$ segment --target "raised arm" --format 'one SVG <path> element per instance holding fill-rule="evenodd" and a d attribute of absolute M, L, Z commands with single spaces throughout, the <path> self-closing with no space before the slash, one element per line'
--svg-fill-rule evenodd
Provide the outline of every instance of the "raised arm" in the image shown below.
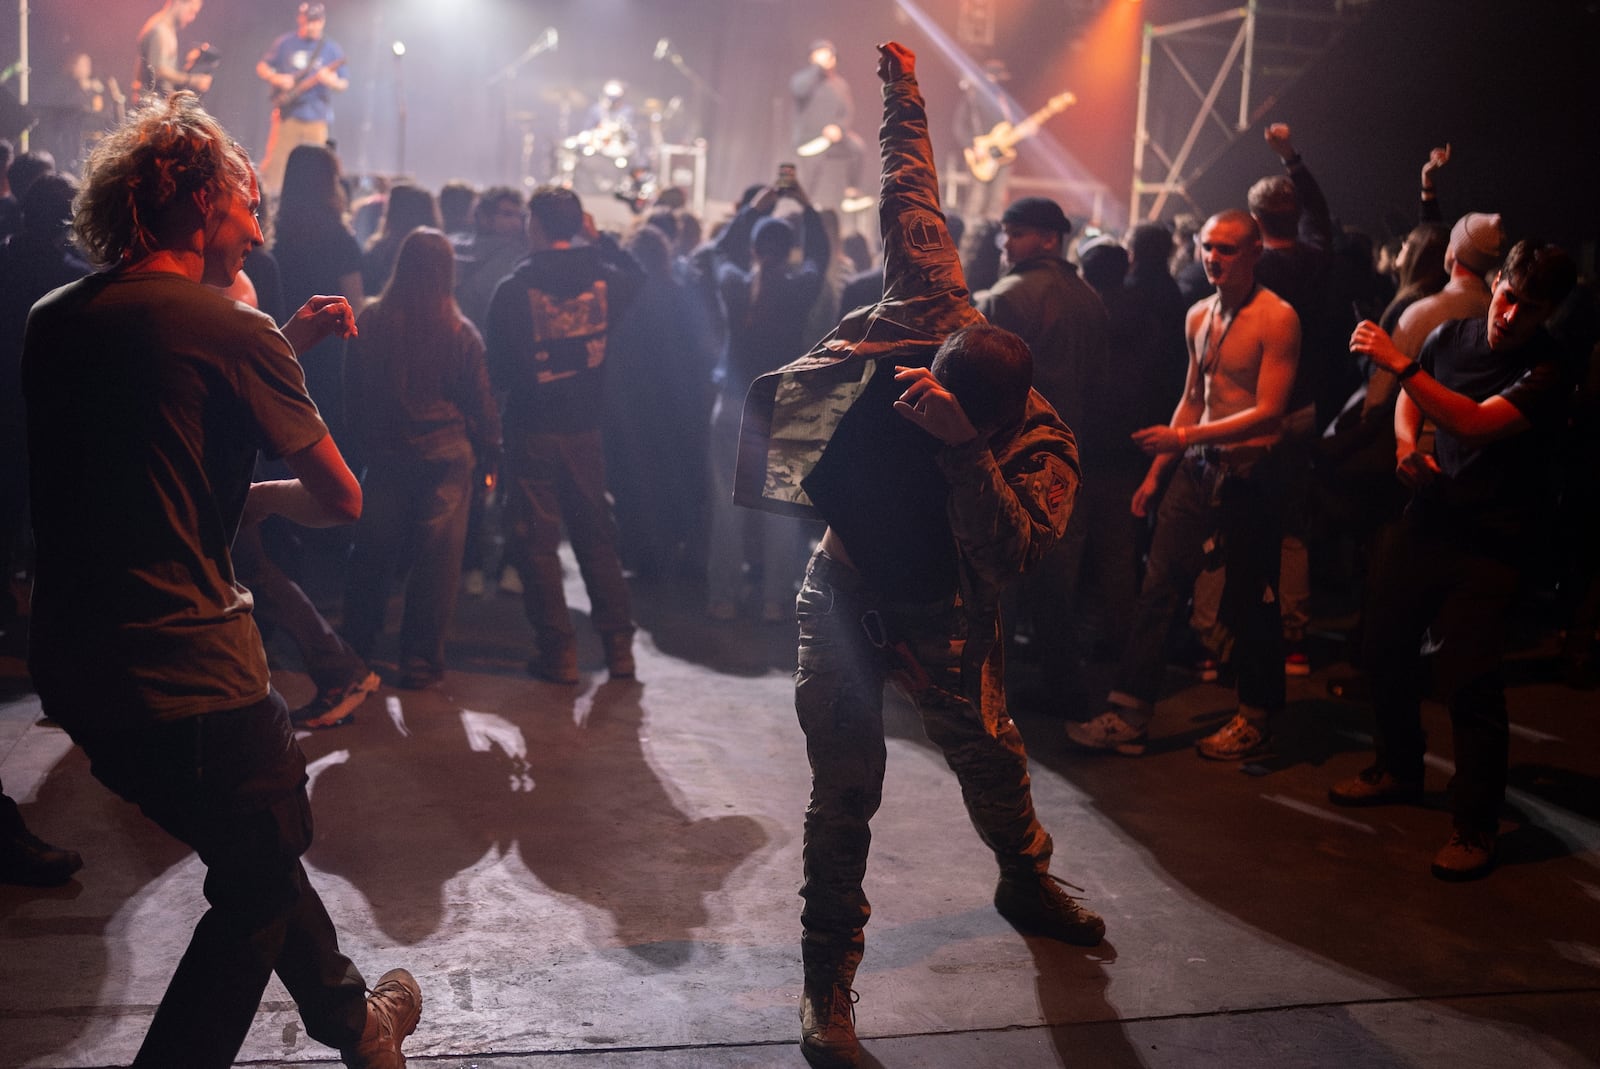
<path fill-rule="evenodd" d="M 878 77 L 883 81 L 884 115 L 879 138 L 882 169 L 879 209 L 885 268 L 884 302 L 937 302 L 939 307 L 926 309 L 917 316 L 923 329 L 936 334 L 948 334 L 975 319 L 957 249 L 942 214 L 924 104 L 915 76 L 915 54 L 896 42 L 879 45 Z"/>
<path fill-rule="evenodd" d="M 1443 146 L 1432 149 L 1428 158 L 1421 170 L 1421 187 L 1419 217 L 1420 223 L 1443 222 L 1443 215 L 1437 199 L 1434 174 L 1448 163 L 1451 155 L 1451 148 L 1448 143 Z"/>
<path fill-rule="evenodd" d="M 1300 241 L 1324 250 L 1331 250 L 1333 241 L 1333 224 L 1326 198 L 1319 185 L 1292 144 L 1290 127 L 1282 122 L 1268 125 L 1265 134 L 1268 144 L 1280 158 L 1295 189 L 1300 206 L 1300 216 L 1298 226 Z"/>

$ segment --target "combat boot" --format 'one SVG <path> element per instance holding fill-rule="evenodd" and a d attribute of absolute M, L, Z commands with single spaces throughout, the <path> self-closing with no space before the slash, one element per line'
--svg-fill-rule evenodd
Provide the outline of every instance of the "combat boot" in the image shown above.
<path fill-rule="evenodd" d="M 1061 889 L 1062 880 L 1048 874 L 1018 873 L 1002 875 L 996 889 L 994 903 L 999 913 L 1024 933 L 1047 936 L 1077 946 L 1094 947 L 1102 941 L 1105 930 L 1104 920 Z"/>
<path fill-rule="evenodd" d="M 800 1006 L 802 1033 L 801 1048 L 807 1063 L 816 1069 L 854 1069 L 859 1063 L 860 1047 L 856 1036 L 854 1006 L 859 996 L 851 987 L 854 969 L 842 967 L 828 972 L 807 970 Z"/>

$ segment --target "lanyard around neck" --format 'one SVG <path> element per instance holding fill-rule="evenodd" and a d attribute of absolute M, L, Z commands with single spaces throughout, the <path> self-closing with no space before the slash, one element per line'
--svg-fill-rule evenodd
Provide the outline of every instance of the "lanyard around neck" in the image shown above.
<path fill-rule="evenodd" d="M 1219 291 L 1209 311 L 1201 338 L 1200 357 L 1200 370 L 1202 377 L 1209 377 L 1217 368 L 1220 363 L 1222 349 L 1229 332 L 1238 316 L 1253 300 L 1260 288 L 1256 282 L 1237 309 L 1223 318 L 1221 333 L 1217 339 L 1215 349 L 1211 348 L 1210 339 L 1218 317 L 1222 299 Z"/>

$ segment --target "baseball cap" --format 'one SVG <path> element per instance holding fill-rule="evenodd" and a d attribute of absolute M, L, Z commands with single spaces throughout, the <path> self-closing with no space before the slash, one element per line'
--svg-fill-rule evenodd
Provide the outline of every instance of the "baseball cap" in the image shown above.
<path fill-rule="evenodd" d="M 1074 227 L 1056 202 L 1048 198 L 1037 196 L 1027 196 L 1013 202 L 1003 211 L 1001 223 L 1016 226 L 1027 226 L 1069 234 Z"/>

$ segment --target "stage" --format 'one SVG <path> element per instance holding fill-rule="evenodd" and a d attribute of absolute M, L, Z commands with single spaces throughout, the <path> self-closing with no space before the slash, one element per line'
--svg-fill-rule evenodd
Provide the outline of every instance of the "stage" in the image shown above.
<path fill-rule="evenodd" d="M 1427 806 L 1350 811 L 1327 805 L 1325 787 L 1367 763 L 1365 707 L 1326 697 L 1326 680 L 1349 670 L 1336 662 L 1291 685 L 1276 757 L 1248 769 L 1198 760 L 1190 743 L 1227 713 L 1228 693 L 1172 675 L 1151 755 L 1135 760 L 1069 754 L 1058 721 L 1017 712 L 1032 759 L 1036 803 L 1057 844 L 1055 867 L 1108 921 L 1107 943 L 1090 951 L 1019 936 L 990 907 L 995 868 L 965 819 L 955 782 L 903 703 L 891 698 L 889 773 L 866 885 L 875 910 L 856 987 L 865 1066 L 934 1067 L 1568 1067 L 1600 1064 L 1600 729 L 1593 696 L 1548 680 L 1536 646 L 1512 662 L 1512 814 L 1503 829 L 1503 865 L 1483 883 L 1447 886 L 1427 869 L 1446 832 L 1443 762 L 1429 769 Z M 522 672 L 530 641 L 516 596 L 462 597 L 446 683 L 426 693 L 395 690 L 393 664 L 378 663 L 386 683 L 347 728 L 306 735 L 318 839 L 306 861 L 351 954 L 370 979 L 394 965 L 412 969 L 424 989 L 423 1022 L 407 1046 L 413 1067 L 798 1067 L 800 822 L 809 784 L 791 697 L 793 624 L 710 623 L 685 589 L 638 586 L 639 682 L 607 682 L 594 635 L 582 624 L 584 685 L 571 689 L 534 682 Z M 200 863 L 98 784 L 63 732 L 41 724 L 14 655 L 2 663 L 13 695 L 0 709 L 0 775 L 37 833 L 82 852 L 86 866 L 65 889 L 0 889 L 0 1067 L 90 1067 L 129 1061 L 202 906 Z M 239 1063 L 284 1067 L 336 1064 L 335 1053 L 308 1041 L 282 987 L 273 981 Z M 275 679 L 292 704 L 309 696 L 306 677 L 280 668 Z M 1449 739 L 1440 709 L 1432 708 L 1430 737 Z M 574 571 L 568 599 L 586 604 Z"/>

